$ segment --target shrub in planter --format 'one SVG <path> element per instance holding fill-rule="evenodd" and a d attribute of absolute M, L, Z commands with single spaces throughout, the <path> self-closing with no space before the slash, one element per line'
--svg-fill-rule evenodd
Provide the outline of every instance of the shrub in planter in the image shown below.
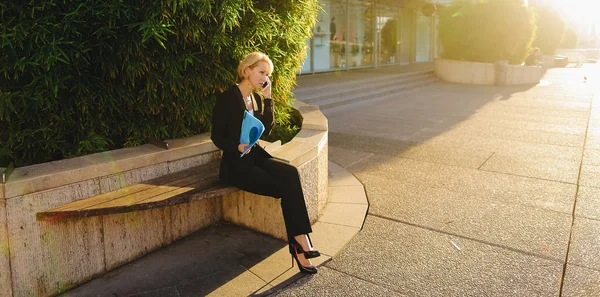
<path fill-rule="evenodd" d="M 467 1 L 455 1 L 450 5 L 440 10 L 439 29 L 439 37 L 443 51 L 441 56 L 445 59 L 479 62 L 492 63 L 498 60 L 508 60 L 510 64 L 521 64 L 529 53 L 535 33 L 535 25 L 532 12 L 524 6 L 522 0 L 488 0 L 475 2 Z"/>
<path fill-rule="evenodd" d="M 568 28 L 566 31 L 562 41 L 560 45 L 561 48 L 570 48 L 568 49 L 576 48 L 578 43 L 579 39 L 577 32 L 572 28 Z"/>
<path fill-rule="evenodd" d="M 577 47 L 577 43 L 579 43 L 579 36 L 576 31 L 572 28 L 567 28 L 566 32 L 565 30 L 565 35 L 562 40 L 560 44 L 560 48 L 575 48 Z"/>
<path fill-rule="evenodd" d="M 311 36 L 318 9 L 317 0 L 207 1 L 200 0 L 160 1 L 107 0 L 59 1 L 44 0 L 40 1 L 8 1 L 0 5 L 0 73 L 0 168 L 14 161 L 17 167 L 146 143 L 150 138 L 167 139 L 189 136 L 210 130 L 210 119 L 216 93 L 235 82 L 237 62 L 246 54 L 256 50 L 266 52 L 276 65 L 273 80 L 273 91 L 278 116 L 276 133 L 287 134 L 295 132 L 289 125 L 295 76 L 305 55 L 305 40 Z"/>
<path fill-rule="evenodd" d="M 560 45 L 565 35 L 566 29 L 566 24 L 560 15 L 558 11 L 550 7 L 540 6 L 535 7 L 535 13 L 537 28 L 536 38 L 533 43 L 533 47 L 538 47 L 543 54 L 550 55 L 554 55 L 557 49 Z"/>

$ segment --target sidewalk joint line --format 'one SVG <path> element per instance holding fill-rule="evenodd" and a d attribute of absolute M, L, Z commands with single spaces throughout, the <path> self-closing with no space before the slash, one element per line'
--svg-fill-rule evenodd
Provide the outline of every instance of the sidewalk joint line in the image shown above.
<path fill-rule="evenodd" d="M 349 227 L 361 229 L 361 227 L 348 225 L 342 224 L 332 222 L 328 222 L 319 220 L 316 222 L 326 223 L 334 225 Z M 368 212 L 365 216 L 365 218 L 368 214 Z M 363 223 L 365 219 L 363 218 Z"/>
<path fill-rule="evenodd" d="M 368 205 L 368 202 L 343 202 L 331 201 L 326 202 L 329 204 L 329 203 L 336 204 L 342 204 L 359 205 Z"/>
<path fill-rule="evenodd" d="M 559 297 L 562 297 L 563 290 L 566 274 L 566 269 L 567 267 L 573 233 L 575 218 L 577 202 L 581 180 L 581 176 L 587 141 L 590 123 L 592 118 L 592 114 L 594 98 L 598 95 L 596 91 L 592 97 L 589 104 L 588 113 L 588 121 L 586 127 L 585 137 L 581 153 L 581 157 L 578 174 L 576 186 L 576 190 L 574 199 L 571 217 L 571 226 L 569 236 L 562 273 L 559 289 Z"/>
<path fill-rule="evenodd" d="M 546 181 L 564 184 L 571 185 L 577 185 L 577 183 L 567 182 L 566 181 L 554 180 L 545 178 L 535 177 L 517 174 L 513 173 L 496 171 L 492 170 L 482 169 L 479 170 L 481 171 L 488 172 L 497 174 L 501 174 L 519 177 L 528 178 L 537 180 Z"/>
<path fill-rule="evenodd" d="M 487 162 L 489 160 L 494 156 L 495 152 L 492 152 L 490 156 L 477 168 L 477 170 L 481 170 L 481 166 L 482 168 Z"/>
<path fill-rule="evenodd" d="M 342 205 L 346 204 L 361 205 L 368 205 L 368 203 L 362 203 L 354 202 L 356 203 L 344 202 L 328 201 L 327 204 L 338 204 Z"/>
<path fill-rule="evenodd" d="M 504 249 L 515 252 L 555 262 L 559 263 L 563 263 L 562 261 L 556 258 L 535 253 L 507 246 L 470 237 L 458 234 L 440 230 L 434 228 L 421 225 L 381 215 L 370 213 L 369 215 L 388 220 L 400 223 L 419 228 L 434 232 L 457 237 L 477 242 L 483 244 Z"/>
<path fill-rule="evenodd" d="M 265 282 L 265 285 L 269 283 L 269 281 L 267 281 L 252 271 L 251 272 L 250 268 L 246 268 L 245 266 L 241 265 L 239 266 L 241 267 L 247 271 L 254 275 L 258 278 L 264 282 Z"/>
<path fill-rule="evenodd" d="M 569 263 L 570 266 L 575 266 L 577 267 L 586 269 L 591 270 L 596 272 L 600 272 L 600 269 L 589 267 L 579 264 L 575 263 Z"/>
<path fill-rule="evenodd" d="M 386 286 L 361 277 L 359 276 L 348 273 L 329 266 L 327 265 L 323 265 L 327 268 L 337 272 L 343 274 L 352 278 L 355 278 L 374 285 L 378 287 L 382 287 L 388 290 L 398 293 L 402 294 L 406 294 L 405 292 L 399 291 L 394 288 L 396 287 L 388 287 Z"/>
<path fill-rule="evenodd" d="M 323 224 L 326 224 L 338 226 L 342 226 L 346 227 L 359 229 L 360 232 L 360 227 L 350 226 L 337 224 L 335 223 L 326 222 L 322 221 L 316 221 Z"/>
<path fill-rule="evenodd" d="M 544 178 L 522 175 L 511 173 L 484 169 L 480 169 L 487 161 L 487 160 L 478 168 L 471 167 L 465 166 L 461 166 L 453 164 L 443 163 L 431 161 L 429 160 L 417 159 L 404 156 L 394 156 L 398 159 L 402 159 L 436 165 L 440 165 L 452 168 L 457 168 L 473 170 L 478 171 L 476 170 L 487 172 L 498 174 L 503 174 L 513 176 L 533 179 L 538 180 L 553 182 L 571 185 L 576 185 L 576 183 L 569 182 Z M 488 159 L 489 160 L 495 153 L 494 151 Z M 389 154 L 381 154 L 384 155 L 391 155 Z"/>

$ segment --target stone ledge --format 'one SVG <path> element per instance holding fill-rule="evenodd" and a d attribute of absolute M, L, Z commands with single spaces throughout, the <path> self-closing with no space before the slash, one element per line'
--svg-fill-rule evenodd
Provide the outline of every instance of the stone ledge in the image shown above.
<path fill-rule="evenodd" d="M 50 162 L 17 168 L 13 172 L 5 185 L 5 195 L 7 199 L 83 181 L 107 176 L 119 172 L 124 172 L 138 169 L 160 163 L 171 162 L 181 159 L 216 151 L 218 150 L 212 142 L 208 133 L 204 133 L 193 137 L 166 141 L 173 143 L 168 151 L 150 144 L 98 153 L 80 157 Z"/>

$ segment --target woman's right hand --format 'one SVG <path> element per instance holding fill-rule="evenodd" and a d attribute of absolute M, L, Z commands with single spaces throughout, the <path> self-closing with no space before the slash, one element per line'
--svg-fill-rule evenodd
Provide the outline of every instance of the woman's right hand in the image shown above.
<path fill-rule="evenodd" d="M 246 147 L 250 145 L 248 144 L 239 144 L 238 147 L 238 151 L 241 153 L 243 153 Z M 250 150 L 247 151 L 250 152 Z"/>

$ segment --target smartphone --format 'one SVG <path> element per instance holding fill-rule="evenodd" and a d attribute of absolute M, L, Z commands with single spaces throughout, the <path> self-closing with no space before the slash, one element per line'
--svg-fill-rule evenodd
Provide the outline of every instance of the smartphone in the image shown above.
<path fill-rule="evenodd" d="M 268 84 L 268 81 L 266 81 L 262 84 L 262 88 L 266 88 Z"/>

